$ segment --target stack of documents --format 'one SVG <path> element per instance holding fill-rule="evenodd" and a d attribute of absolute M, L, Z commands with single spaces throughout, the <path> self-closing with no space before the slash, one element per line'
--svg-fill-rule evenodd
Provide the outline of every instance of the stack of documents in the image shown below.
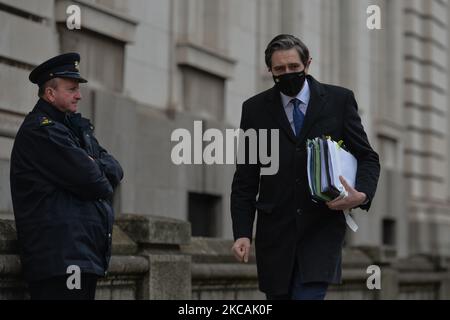
<path fill-rule="evenodd" d="M 339 176 L 343 176 L 344 178 L 351 187 L 355 186 L 356 173 L 357 169 L 357 160 L 352 154 L 342 148 L 340 143 L 333 141 L 329 137 L 307 140 L 307 172 L 309 188 L 312 198 L 318 201 L 329 201 L 347 196 L 347 192 L 340 181 Z M 344 212 L 348 226 L 355 232 L 358 227 L 348 212 Z"/>

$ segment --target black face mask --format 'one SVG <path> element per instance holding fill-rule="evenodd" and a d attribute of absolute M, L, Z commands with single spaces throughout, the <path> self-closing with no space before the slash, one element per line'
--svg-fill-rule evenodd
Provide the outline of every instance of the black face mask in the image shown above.
<path fill-rule="evenodd" d="M 302 88 L 306 78 L 306 75 L 304 71 L 300 71 L 302 72 L 288 73 L 277 76 L 273 76 L 277 89 L 284 94 L 288 96 L 293 97 L 299 93 Z"/>

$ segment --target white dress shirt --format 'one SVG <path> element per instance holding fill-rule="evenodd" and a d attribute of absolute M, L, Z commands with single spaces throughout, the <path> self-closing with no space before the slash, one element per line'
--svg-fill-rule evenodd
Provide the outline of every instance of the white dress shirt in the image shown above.
<path fill-rule="evenodd" d="M 293 116 L 294 105 L 291 101 L 292 99 L 297 98 L 301 102 L 299 107 L 302 113 L 305 115 L 309 104 L 310 98 L 310 90 L 309 85 L 307 80 L 305 79 L 304 85 L 300 92 L 294 97 L 290 97 L 280 92 L 281 96 L 282 102 L 285 112 L 290 124 L 293 131 L 295 134 L 295 130 Z"/>

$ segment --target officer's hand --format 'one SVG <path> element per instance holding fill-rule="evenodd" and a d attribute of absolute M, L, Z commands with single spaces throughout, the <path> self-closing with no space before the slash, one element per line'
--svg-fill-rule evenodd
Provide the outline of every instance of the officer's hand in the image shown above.
<path fill-rule="evenodd" d="M 232 251 L 234 255 L 239 262 L 243 262 L 247 263 L 248 261 L 249 254 L 250 250 L 250 240 L 251 239 L 243 237 L 245 238 L 240 238 L 236 240 L 232 247 Z"/>

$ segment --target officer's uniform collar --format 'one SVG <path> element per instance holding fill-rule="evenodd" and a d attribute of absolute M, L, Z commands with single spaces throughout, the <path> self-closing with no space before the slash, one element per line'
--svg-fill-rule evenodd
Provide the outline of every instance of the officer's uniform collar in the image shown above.
<path fill-rule="evenodd" d="M 66 113 L 59 110 L 54 106 L 48 102 L 41 98 L 40 98 L 37 103 L 35 109 L 38 109 L 48 115 L 50 119 L 63 123 L 66 116 Z"/>

